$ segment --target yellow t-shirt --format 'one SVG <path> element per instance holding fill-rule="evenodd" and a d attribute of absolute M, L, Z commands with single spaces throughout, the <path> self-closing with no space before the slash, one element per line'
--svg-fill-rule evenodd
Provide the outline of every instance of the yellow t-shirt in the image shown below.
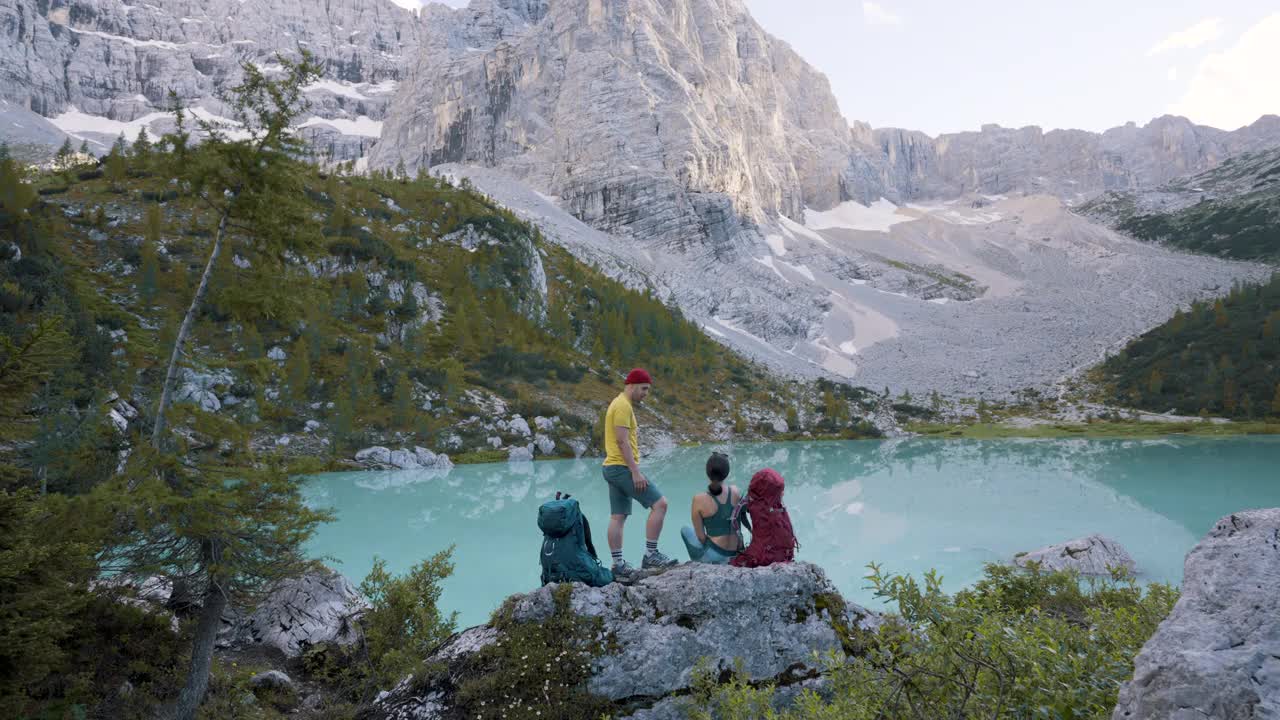
<path fill-rule="evenodd" d="M 605 417 L 605 432 L 604 443 L 606 451 L 604 466 L 626 466 L 616 435 L 615 427 L 629 427 L 629 441 L 633 457 L 638 464 L 640 457 L 638 446 L 637 424 L 632 404 L 623 392 L 617 396 L 610 404 Z"/>

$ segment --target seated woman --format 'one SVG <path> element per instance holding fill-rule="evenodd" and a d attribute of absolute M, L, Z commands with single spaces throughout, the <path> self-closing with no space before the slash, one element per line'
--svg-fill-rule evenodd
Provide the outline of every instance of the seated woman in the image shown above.
<path fill-rule="evenodd" d="M 695 495 L 692 501 L 691 513 L 692 527 L 683 527 L 681 533 L 692 561 L 714 564 L 726 564 L 738 554 L 742 547 L 742 538 L 732 525 L 733 509 L 742 497 L 737 487 L 723 484 L 730 471 L 729 459 L 723 454 L 715 451 L 706 463 L 706 473 L 710 482 L 706 492 Z"/>

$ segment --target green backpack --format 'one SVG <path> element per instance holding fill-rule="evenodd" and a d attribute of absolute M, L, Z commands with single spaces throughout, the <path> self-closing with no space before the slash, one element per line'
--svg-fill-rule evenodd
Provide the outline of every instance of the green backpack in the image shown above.
<path fill-rule="evenodd" d="M 591 539 L 589 526 L 580 509 L 579 502 L 557 492 L 556 498 L 543 503 L 539 509 L 538 524 L 544 535 L 540 556 L 541 568 L 541 581 L 543 585 L 554 582 L 581 582 L 594 587 L 604 586 L 614 581 L 611 571 L 600 564 Z"/>

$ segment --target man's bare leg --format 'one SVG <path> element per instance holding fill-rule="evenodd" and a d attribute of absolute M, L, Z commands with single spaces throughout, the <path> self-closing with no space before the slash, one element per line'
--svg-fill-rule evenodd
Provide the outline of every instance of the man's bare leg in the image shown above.
<path fill-rule="evenodd" d="M 610 521 L 607 532 L 607 538 L 610 549 L 615 552 L 622 549 L 623 541 L 623 527 L 628 515 L 622 515 L 614 514 L 610 516 Z"/>
<path fill-rule="evenodd" d="M 646 523 L 646 539 L 651 542 L 656 542 L 660 536 L 663 527 L 668 506 L 667 499 L 661 498 L 651 507 L 649 516 Z"/>

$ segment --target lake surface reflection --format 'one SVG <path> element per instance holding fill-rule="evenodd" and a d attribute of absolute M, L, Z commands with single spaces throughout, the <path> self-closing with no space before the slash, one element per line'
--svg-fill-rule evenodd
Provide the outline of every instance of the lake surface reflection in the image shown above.
<path fill-rule="evenodd" d="M 904 440 L 722 445 L 682 448 L 643 461 L 648 475 L 665 492 L 671 506 L 659 547 L 673 557 L 687 559 L 677 532 L 689 521 L 689 499 L 706 486 L 702 465 L 712 448 L 729 452 L 734 467 L 729 481 L 744 489 L 753 471 L 773 466 L 787 481 L 786 501 L 801 544 L 798 558 L 820 564 L 847 598 L 872 605 L 864 578 L 872 560 L 891 572 L 919 574 L 932 567 L 943 575 L 945 588 L 953 591 L 980 578 L 983 563 L 1008 560 L 1013 554 L 1096 532 L 1117 539 L 1134 556 L 1143 579 L 1179 583 L 1185 554 L 1221 515 L 1249 508 L 1280 506 L 1280 438 L 1170 438 L 1153 440 Z M 402 571 L 438 550 L 454 545 L 457 570 L 445 585 L 442 607 L 459 611 L 461 626 L 481 623 L 507 595 L 538 586 L 540 533 L 536 526 L 537 506 L 560 490 L 579 498 L 592 526 L 597 547 L 607 560 L 608 497 L 597 458 L 569 461 L 463 466 L 446 473 L 427 471 L 353 472 L 316 475 L 306 488 L 309 503 L 337 510 L 337 521 L 322 527 L 309 546 L 311 554 L 338 559 L 337 568 L 357 583 L 368 571 L 375 555 L 385 558 L 391 571 Z M 626 529 L 625 554 L 635 564 L 643 551 L 644 513 L 638 506 Z"/>

